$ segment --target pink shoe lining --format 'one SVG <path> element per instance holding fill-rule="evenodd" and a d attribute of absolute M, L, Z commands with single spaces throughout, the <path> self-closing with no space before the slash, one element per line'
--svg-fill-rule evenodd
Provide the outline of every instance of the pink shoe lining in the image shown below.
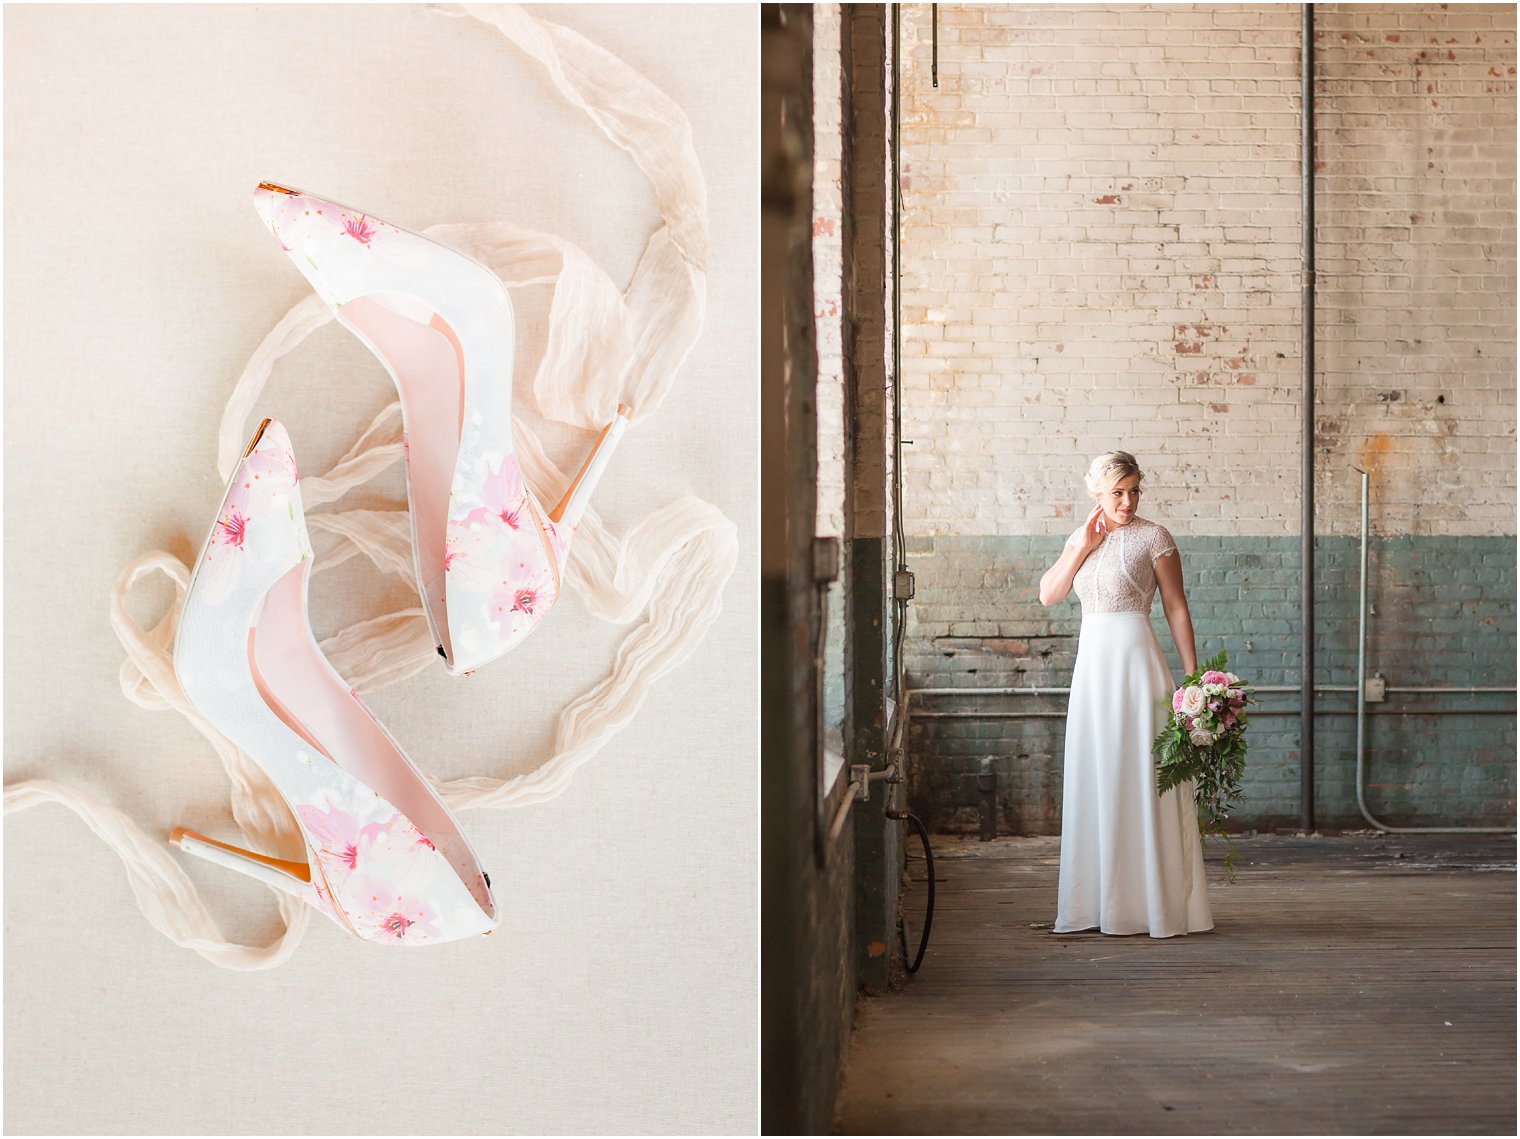
<path fill-rule="evenodd" d="M 489 896 L 483 892 L 462 839 L 449 812 L 405 756 L 330 665 L 311 635 L 307 619 L 306 596 L 310 561 L 304 561 L 283 574 L 266 595 L 249 631 L 249 664 L 256 687 L 273 713 L 328 761 L 334 762 L 397 808 L 442 852 L 488 914 L 493 912 Z"/>
<path fill-rule="evenodd" d="M 454 657 L 448 627 L 443 580 L 449 501 L 462 426 L 465 380 L 463 350 L 453 330 L 441 317 L 410 297 L 377 293 L 346 302 L 339 311 L 339 320 L 360 335 L 386 362 L 396 381 L 407 429 L 405 438 L 415 546 L 419 571 L 434 630 L 450 660 Z"/>

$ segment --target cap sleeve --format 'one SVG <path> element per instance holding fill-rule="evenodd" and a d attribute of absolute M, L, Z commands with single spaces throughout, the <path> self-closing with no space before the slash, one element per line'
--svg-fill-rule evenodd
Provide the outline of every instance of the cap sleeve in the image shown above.
<path fill-rule="evenodd" d="M 1068 547 L 1077 547 L 1082 544 L 1085 527 L 1079 527 L 1067 537 L 1065 544 Z"/>
<path fill-rule="evenodd" d="M 1163 526 L 1156 524 L 1151 539 L 1152 546 L 1151 553 L 1152 560 L 1177 554 L 1177 548 L 1169 531 Z"/>

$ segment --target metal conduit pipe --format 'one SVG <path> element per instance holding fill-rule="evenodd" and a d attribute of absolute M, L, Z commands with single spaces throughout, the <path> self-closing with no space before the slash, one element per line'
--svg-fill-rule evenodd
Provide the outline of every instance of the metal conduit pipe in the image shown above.
<path fill-rule="evenodd" d="M 1301 243 L 1301 306 L 1303 383 L 1301 437 L 1301 705 L 1300 709 L 1301 805 L 1301 828 L 1307 833 L 1313 831 L 1314 711 L 1313 663 L 1314 594 L 1314 421 L 1315 403 L 1314 324 L 1315 230 L 1313 148 L 1314 105 L 1313 76 L 1314 5 L 1302 4 L 1301 49 Z"/>
<path fill-rule="evenodd" d="M 1006 719 L 1064 719 L 1068 714 L 1064 711 L 990 711 L 952 710 L 932 712 L 914 711 L 913 717 L 920 720 L 931 719 L 1001 720 Z M 1376 717 L 1433 716 L 1458 715 L 1468 716 L 1489 714 L 1512 716 L 1516 714 L 1514 709 L 1490 709 L 1460 708 L 1411 711 L 1405 710 L 1393 710 L 1365 713 Z M 1295 709 L 1252 710 L 1251 718 L 1267 716 L 1291 716 L 1299 714 Z M 1343 709 L 1322 709 L 1316 712 L 1320 716 L 1351 716 L 1359 714 L 1355 708 Z"/>
<path fill-rule="evenodd" d="M 1356 798 L 1360 813 L 1374 828 L 1391 833 L 1487 833 L 1510 834 L 1517 833 L 1515 827 L 1395 827 L 1378 820 L 1367 807 L 1365 797 L 1366 764 L 1365 745 L 1366 695 L 1365 690 L 1368 599 L 1368 555 L 1370 476 L 1366 470 L 1355 468 L 1361 475 L 1361 499 L 1360 520 L 1361 524 L 1358 644 L 1358 676 L 1356 710 L 1357 720 L 1355 752 L 1356 764 Z"/>
<path fill-rule="evenodd" d="M 909 599 L 913 596 L 912 576 L 908 568 L 902 501 L 902 275 L 901 258 L 903 206 L 901 148 L 901 4 L 893 4 L 892 45 L 892 294 L 893 316 L 892 367 L 892 530 L 897 557 L 892 589 L 894 624 L 892 643 L 893 691 L 887 705 L 890 724 L 887 768 L 896 774 L 888 783 L 884 813 L 887 818 L 902 821 L 919 836 L 924 852 L 928 888 L 924 923 L 915 959 L 906 968 L 915 975 L 923 962 L 929 940 L 935 904 L 935 882 L 933 856 L 928 832 L 922 821 L 905 807 L 893 809 L 892 793 L 895 788 L 905 800 L 907 764 L 904 743 L 908 726 L 909 703 L 906 691 L 906 668 L 903 651 Z M 937 4 L 930 9 L 934 32 L 932 75 L 933 87 L 938 88 L 938 33 Z"/>
<path fill-rule="evenodd" d="M 895 788 L 901 798 L 906 796 L 906 758 L 904 742 L 909 721 L 904 652 L 908 604 L 913 592 L 902 588 L 904 581 L 910 581 L 903 511 L 902 446 L 902 188 L 901 39 L 902 35 L 901 4 L 892 6 L 892 83 L 891 102 L 892 346 L 891 369 L 892 434 L 892 515 L 890 524 L 896 558 L 891 591 L 894 622 L 891 644 L 892 693 L 884 699 L 888 723 L 886 771 L 891 772 L 883 811 L 887 818 L 907 822 L 912 818 L 904 803 L 901 809 L 893 808 L 892 795 Z M 927 831 L 920 835 L 928 853 Z M 936 39 L 936 83 L 937 87 L 937 43 Z M 930 911 L 932 917 L 932 880 Z"/>
<path fill-rule="evenodd" d="M 888 764 L 881 769 L 869 770 L 863 765 L 853 765 L 850 771 L 847 789 L 843 792 L 827 833 L 827 842 L 830 846 L 838 837 L 855 802 L 869 796 L 869 784 L 883 779 L 889 784 L 887 810 L 888 817 L 893 817 L 890 806 L 890 787 L 902 784 L 904 771 L 902 741 L 906 728 L 907 717 L 904 708 L 900 713 L 889 698 L 887 702 L 889 720 L 888 743 Z"/>
<path fill-rule="evenodd" d="M 843 792 L 841 800 L 836 809 L 826 836 L 826 845 L 830 847 L 838 837 L 850 812 L 851 808 L 857 797 L 855 786 L 857 781 L 852 774 L 850 781 L 850 786 Z"/>
<path fill-rule="evenodd" d="M 907 690 L 906 697 L 949 697 L 1069 695 L 1070 687 L 1018 687 L 1014 688 L 974 687 L 927 687 Z M 1516 686 L 1389 686 L 1384 689 L 1389 693 L 1418 694 L 1516 694 Z M 1299 693 L 1300 685 L 1254 685 L 1249 687 L 1252 693 Z M 1316 693 L 1355 693 L 1359 688 L 1355 685 L 1320 685 L 1315 688 Z"/>
<path fill-rule="evenodd" d="M 902 271 L 901 256 L 903 211 L 901 145 L 902 123 L 900 93 L 902 77 L 901 54 L 901 4 L 893 6 L 892 81 L 892 317 L 893 327 L 891 375 L 892 395 L 892 531 L 896 561 L 893 585 L 893 611 L 896 621 L 893 633 L 893 698 L 902 702 L 906 679 L 902 650 L 905 634 L 908 599 L 898 587 L 899 580 L 908 572 L 906 539 L 903 516 L 902 442 Z"/>
<path fill-rule="evenodd" d="M 1475 693 L 1516 693 L 1516 686 L 1481 686 L 1459 687 L 1419 686 L 1387 686 L 1385 690 L 1389 692 L 1430 694 Z M 1344 686 L 1349 691 L 1355 691 L 1355 686 Z"/>

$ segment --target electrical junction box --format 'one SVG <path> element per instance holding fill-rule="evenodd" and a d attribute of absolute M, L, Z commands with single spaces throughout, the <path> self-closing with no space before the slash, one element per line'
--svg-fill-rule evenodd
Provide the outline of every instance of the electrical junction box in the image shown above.
<path fill-rule="evenodd" d="M 915 592 L 915 578 L 913 572 L 907 569 L 899 569 L 895 571 L 894 579 L 893 596 L 895 600 L 904 601 L 912 599 Z"/>
<path fill-rule="evenodd" d="M 812 550 L 813 554 L 813 574 L 814 582 L 821 585 L 833 582 L 839 579 L 841 563 L 840 544 L 838 538 L 833 536 L 819 536 L 814 538 Z"/>
<path fill-rule="evenodd" d="M 1367 702 L 1386 702 L 1386 681 L 1379 673 L 1365 680 L 1365 698 Z"/>

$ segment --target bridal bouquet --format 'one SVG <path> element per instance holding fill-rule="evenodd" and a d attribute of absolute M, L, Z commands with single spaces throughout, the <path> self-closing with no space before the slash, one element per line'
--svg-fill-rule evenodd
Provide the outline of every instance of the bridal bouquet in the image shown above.
<path fill-rule="evenodd" d="M 1152 744 L 1153 753 L 1158 757 L 1157 782 L 1158 795 L 1190 780 L 1196 780 L 1195 800 L 1203 833 L 1225 838 L 1224 824 L 1235 801 L 1242 797 L 1240 782 L 1244 770 L 1247 747 L 1244 733 L 1248 722 L 1246 707 L 1251 701 L 1247 687 L 1236 674 L 1226 671 L 1227 655 L 1222 651 L 1188 676 L 1173 695 L 1171 718 Z M 1233 846 L 1226 854 L 1227 879 L 1235 881 Z"/>

